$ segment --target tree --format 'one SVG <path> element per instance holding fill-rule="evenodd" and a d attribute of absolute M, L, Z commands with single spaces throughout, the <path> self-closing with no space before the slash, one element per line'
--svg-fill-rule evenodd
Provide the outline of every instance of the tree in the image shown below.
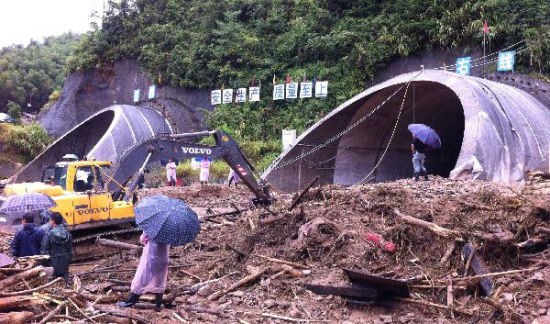
<path fill-rule="evenodd" d="M 7 105 L 8 115 L 13 118 L 16 122 L 19 122 L 20 121 L 22 109 L 20 105 L 14 102 L 10 101 Z"/>

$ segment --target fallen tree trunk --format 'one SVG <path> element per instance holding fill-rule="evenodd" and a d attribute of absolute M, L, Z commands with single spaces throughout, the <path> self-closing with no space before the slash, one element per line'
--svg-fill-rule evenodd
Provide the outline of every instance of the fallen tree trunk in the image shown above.
<path fill-rule="evenodd" d="M 36 306 L 43 305 L 47 301 L 31 296 L 14 296 L 12 297 L 8 297 L 0 298 L 0 311 L 8 311 L 21 309 Z"/>
<path fill-rule="evenodd" d="M 151 323 L 148 319 L 137 314 L 131 310 L 125 310 L 112 308 L 108 306 L 104 305 L 94 305 L 93 307 L 98 310 L 104 312 L 117 316 L 127 318 L 133 319 L 137 321 L 142 323 L 149 324 Z"/>
<path fill-rule="evenodd" d="M 228 293 L 257 279 L 269 269 L 270 268 L 265 268 L 263 269 L 258 271 L 244 278 L 227 288 L 214 293 L 207 298 L 209 302 L 210 301 L 215 300 L 224 295 Z"/>
<path fill-rule="evenodd" d="M 0 324 L 22 324 L 26 323 L 31 320 L 31 319 L 34 315 L 34 313 L 26 311 L 22 312 L 16 312 L 4 313 L 0 314 Z"/>
<path fill-rule="evenodd" d="M 136 252 L 140 252 L 142 251 L 142 247 L 140 246 L 128 243 L 111 240 L 102 238 L 99 238 L 95 241 L 99 244 L 103 246 L 111 247 L 120 249 L 136 251 Z"/>
<path fill-rule="evenodd" d="M 11 276 L 1 281 L 0 282 L 0 291 L 5 292 L 7 288 L 8 288 L 13 285 L 27 279 L 37 276 L 42 273 L 46 273 L 44 271 L 44 267 L 42 266 L 38 266 L 28 270 Z"/>
<path fill-rule="evenodd" d="M 439 236 L 448 238 L 453 237 L 460 237 L 461 233 L 457 231 L 452 230 L 439 226 L 439 225 L 410 216 L 406 215 L 402 213 L 395 207 L 394 212 L 400 220 L 405 222 L 409 224 L 415 225 L 431 231 Z"/>

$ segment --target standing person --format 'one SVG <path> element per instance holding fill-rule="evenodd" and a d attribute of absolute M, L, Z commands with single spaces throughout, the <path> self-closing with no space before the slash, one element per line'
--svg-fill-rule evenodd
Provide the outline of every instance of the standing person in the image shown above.
<path fill-rule="evenodd" d="M 231 185 L 233 182 L 236 188 L 240 179 L 239 178 L 236 172 L 231 168 L 230 167 L 230 171 L 228 177 L 228 187 L 231 187 Z"/>
<path fill-rule="evenodd" d="M 205 157 L 201 160 L 200 167 L 200 172 L 199 179 L 202 185 L 203 184 L 207 184 L 209 180 L 209 172 L 211 164 L 211 163 L 208 158 L 209 157 Z"/>
<path fill-rule="evenodd" d="M 36 224 L 33 223 L 34 219 L 34 215 L 31 213 L 27 213 L 22 217 L 22 222 L 23 228 L 17 232 L 13 239 L 11 243 L 11 254 L 15 257 L 20 257 L 31 256 L 40 254 L 40 249 L 43 236 L 43 233 Z"/>
<path fill-rule="evenodd" d="M 51 228 L 49 232 L 44 235 L 42 246 L 42 254 L 49 254 L 51 264 L 54 269 L 53 277 L 59 277 L 64 278 L 66 285 L 69 286 L 69 265 L 73 256 L 72 241 L 72 237 L 63 224 L 63 218 L 61 214 L 57 212 L 53 212 L 50 217 L 50 224 Z"/>
<path fill-rule="evenodd" d="M 169 186 L 175 186 L 177 178 L 176 171 L 177 166 L 172 158 L 170 158 L 169 161 L 166 166 L 166 174 Z"/>
<path fill-rule="evenodd" d="M 140 241 L 144 246 L 137 270 L 131 284 L 131 293 L 127 301 L 121 301 L 116 304 L 122 307 L 130 307 L 139 301 L 140 296 L 145 293 L 151 293 L 155 294 L 155 311 L 160 312 L 161 310 L 163 294 L 165 290 L 168 274 L 169 252 L 169 245 L 153 240 L 144 232 L 140 237 Z"/>
<path fill-rule="evenodd" d="M 428 175 L 426 169 L 424 165 L 425 161 L 425 153 L 426 145 L 421 141 L 413 134 L 412 137 L 413 139 L 411 145 L 411 150 L 413 155 L 412 160 L 413 167 L 414 171 L 414 180 L 418 182 L 419 176 L 424 175 L 425 180 L 428 180 Z"/>

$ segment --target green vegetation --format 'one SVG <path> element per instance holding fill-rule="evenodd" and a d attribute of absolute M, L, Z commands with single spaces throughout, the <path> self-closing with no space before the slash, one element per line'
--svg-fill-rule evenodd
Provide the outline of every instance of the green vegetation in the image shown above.
<path fill-rule="evenodd" d="M 14 102 L 12 102 L 10 101 L 7 105 L 7 109 L 8 115 L 13 118 L 16 122 L 19 122 L 20 121 L 22 109 L 20 105 Z"/>
<path fill-rule="evenodd" d="M 50 95 L 54 90 L 62 87 L 66 75 L 65 70 L 66 60 L 78 40 L 79 36 L 70 33 L 59 36 L 45 38 L 43 44 L 33 41 L 27 46 L 12 46 L 0 49 L 0 111 L 6 111 L 8 102 L 13 102 L 24 108 L 25 111 L 37 111 L 47 102 Z M 31 103 L 32 107 L 28 108 L 27 103 Z"/>
<path fill-rule="evenodd" d="M 547 2 L 534 0 L 469 0 L 435 1 L 413 0 L 379 1 L 333 0 L 324 1 L 304 0 L 123 0 L 118 3 L 111 2 L 101 29 L 84 36 L 69 61 L 69 68 L 74 71 L 100 67 L 122 58 L 136 58 L 158 84 L 214 89 L 224 86 L 235 88 L 250 84 L 252 77 L 262 81 L 262 98 L 270 98 L 273 74 L 281 80 L 289 73 L 293 80 L 313 77 L 330 81 L 328 99 L 322 100 L 270 101 L 219 107 L 208 117 L 212 127 L 224 129 L 241 141 L 279 139 L 282 128 L 294 128 L 301 132 L 329 111 L 364 88 L 366 83 L 386 64 L 397 57 L 423 53 L 436 48 L 450 49 L 460 47 L 466 53 L 473 48 L 481 49 L 483 34 L 483 20 L 490 24 L 489 48 L 498 49 L 523 40 L 531 47 L 517 58 L 516 71 L 546 73 L 550 72 L 550 7 Z"/>
<path fill-rule="evenodd" d="M 0 129 L 3 139 L 6 145 L 5 150 L 13 155 L 20 156 L 22 161 L 20 162 L 28 162 L 44 150 L 48 145 L 52 143 L 53 139 L 38 123 L 33 123 L 26 125 L 16 125 L 0 124 L 1 128 Z"/>

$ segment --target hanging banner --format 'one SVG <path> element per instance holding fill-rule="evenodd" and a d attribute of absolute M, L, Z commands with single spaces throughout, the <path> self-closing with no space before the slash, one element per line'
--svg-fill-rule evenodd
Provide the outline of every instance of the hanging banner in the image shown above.
<path fill-rule="evenodd" d="M 219 105 L 222 103 L 221 100 L 221 90 L 213 90 L 211 93 L 211 104 L 214 105 Z"/>
<path fill-rule="evenodd" d="M 463 58 L 458 58 L 456 61 L 456 73 L 460 74 L 461 75 L 470 75 L 471 57 L 461 57 Z"/>
<path fill-rule="evenodd" d="M 247 88 L 240 88 L 236 90 L 235 102 L 238 103 L 245 103 L 247 98 Z"/>
<path fill-rule="evenodd" d="M 300 83 L 300 98 L 311 98 L 312 96 L 313 91 L 312 86 L 312 82 L 304 82 Z"/>
<path fill-rule="evenodd" d="M 256 102 L 260 101 L 260 87 L 249 87 L 249 102 Z"/>
<path fill-rule="evenodd" d="M 286 99 L 296 99 L 298 94 L 298 83 L 290 83 L 286 84 Z"/>
<path fill-rule="evenodd" d="M 273 95 L 273 100 L 284 100 L 285 96 L 285 85 L 283 84 L 276 84 L 275 86 L 274 84 Z"/>
<path fill-rule="evenodd" d="M 155 93 L 156 89 L 155 85 L 151 85 L 150 87 L 149 85 L 148 94 L 148 99 L 154 99 L 155 97 Z"/>
<path fill-rule="evenodd" d="M 222 91 L 222 103 L 225 104 L 229 104 L 233 102 L 233 89 L 225 89 L 223 90 Z"/>
<path fill-rule="evenodd" d="M 140 89 L 135 89 L 133 95 L 133 102 L 135 103 L 139 102 L 140 94 Z"/>
<path fill-rule="evenodd" d="M 328 93 L 328 81 L 317 81 L 315 84 L 315 97 L 320 98 L 322 98 L 327 97 Z"/>
<path fill-rule="evenodd" d="M 498 56 L 497 71 L 513 71 L 513 69 L 515 61 L 515 56 L 516 52 L 512 50 L 512 51 L 499 52 Z"/>

